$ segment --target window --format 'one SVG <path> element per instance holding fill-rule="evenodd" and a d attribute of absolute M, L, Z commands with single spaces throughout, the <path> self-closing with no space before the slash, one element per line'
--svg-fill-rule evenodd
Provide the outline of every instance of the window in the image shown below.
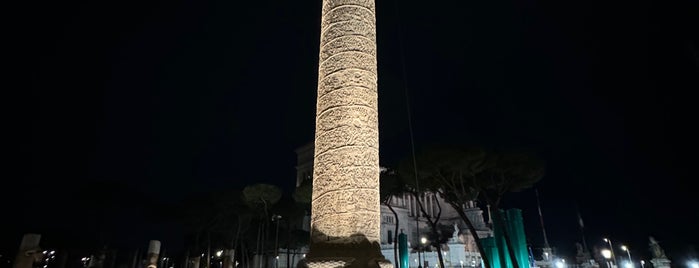
<path fill-rule="evenodd" d="M 394 218 L 391 216 L 383 216 L 383 219 L 382 219 L 384 223 L 386 223 L 393 224 L 394 222 Z"/>

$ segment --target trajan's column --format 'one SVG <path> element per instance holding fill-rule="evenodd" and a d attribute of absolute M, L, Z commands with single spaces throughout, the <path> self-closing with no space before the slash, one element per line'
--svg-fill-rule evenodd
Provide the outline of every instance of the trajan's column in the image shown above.
<path fill-rule="evenodd" d="M 377 92 L 377 76 L 375 6 L 374 0 L 323 0 L 321 26 L 314 162 L 311 227 L 311 246 L 305 262 L 309 267 L 376 267 L 390 265 L 382 256 L 380 250 L 379 150 Z"/>

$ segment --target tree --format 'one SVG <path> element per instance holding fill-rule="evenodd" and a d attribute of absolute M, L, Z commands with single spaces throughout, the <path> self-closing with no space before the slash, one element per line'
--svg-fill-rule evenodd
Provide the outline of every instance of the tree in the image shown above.
<path fill-rule="evenodd" d="M 484 161 L 484 169 L 477 174 L 474 174 L 474 186 L 481 192 L 483 197 L 486 201 L 493 209 L 496 228 L 500 228 L 503 232 L 509 255 L 514 268 L 519 268 L 512 245 L 511 239 L 504 224 L 504 219 L 500 211 L 500 203 L 504 195 L 509 192 L 517 192 L 530 187 L 544 176 L 545 172 L 545 162 L 531 153 L 514 151 L 506 152 L 499 152 L 493 151 L 488 153 Z"/>
<path fill-rule="evenodd" d="M 398 248 L 396 245 L 398 242 L 399 218 L 396 211 L 394 209 L 391 204 L 393 197 L 401 195 L 406 192 L 405 185 L 400 178 L 395 170 L 383 170 L 380 175 L 380 190 L 381 202 L 386 205 L 393 214 L 395 219 L 394 237 L 391 238 L 394 244 L 394 262 L 398 268 L 400 268 L 400 263 L 398 259 Z"/>
<path fill-rule="evenodd" d="M 256 253 L 264 258 L 264 242 L 267 237 L 267 232 L 268 222 L 271 218 L 269 212 L 270 207 L 278 202 L 282 195 L 281 191 L 277 186 L 266 184 L 255 184 L 244 188 L 243 193 L 243 200 L 253 211 L 257 212 L 261 224 L 259 225 L 256 246 Z"/>
<path fill-rule="evenodd" d="M 442 252 L 442 245 L 447 241 L 441 242 L 439 238 L 443 236 L 442 235 L 439 222 L 441 218 L 442 208 L 438 198 L 431 193 L 437 193 L 436 189 L 440 186 L 428 176 L 418 170 L 417 176 L 414 171 L 415 169 L 412 161 L 408 160 L 399 165 L 399 174 L 407 186 L 405 190 L 414 196 L 419 209 L 417 218 L 421 212 L 425 217 L 430 228 L 430 240 L 433 246 L 435 246 L 438 252 L 438 258 L 441 267 L 445 267 Z M 428 213 L 421 199 L 423 196 L 432 200 L 437 207 L 437 211 L 436 215 Z M 418 188 L 418 183 L 420 187 Z"/>
<path fill-rule="evenodd" d="M 277 203 L 272 210 L 275 215 L 281 216 L 281 219 L 277 219 L 285 224 L 282 231 L 286 234 L 286 239 L 281 241 L 281 244 L 278 244 L 279 247 L 283 247 L 287 249 L 287 265 L 290 265 L 291 261 L 290 255 L 288 250 L 292 248 L 297 249 L 304 245 L 299 244 L 297 239 L 292 242 L 292 237 L 296 228 L 303 219 L 306 214 L 306 204 L 296 202 L 293 196 L 286 195 L 281 198 L 282 201 Z"/>
<path fill-rule="evenodd" d="M 475 227 L 464 211 L 466 204 L 478 198 L 479 191 L 474 179 L 476 175 L 481 173 L 487 168 L 486 155 L 486 151 L 479 148 L 460 148 L 452 146 L 435 146 L 423 151 L 416 157 L 420 164 L 419 166 L 418 177 L 424 181 L 428 181 L 434 191 L 440 194 L 449 205 L 456 210 L 461 219 L 465 222 L 470 233 L 474 240 L 483 260 L 485 268 L 490 268 L 490 260 L 487 259 L 485 252 Z"/>

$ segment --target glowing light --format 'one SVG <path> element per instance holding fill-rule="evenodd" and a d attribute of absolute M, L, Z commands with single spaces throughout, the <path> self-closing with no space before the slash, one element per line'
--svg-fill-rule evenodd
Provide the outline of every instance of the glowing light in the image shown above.
<path fill-rule="evenodd" d="M 556 268 L 565 268 L 565 261 L 563 260 L 557 260 L 555 264 Z"/>
<path fill-rule="evenodd" d="M 378 123 L 375 6 L 374 1 L 338 1 L 324 0 L 322 8 L 318 83 L 317 96 L 313 186 L 312 196 L 311 237 L 312 242 L 325 242 L 331 240 L 362 239 L 361 234 L 371 242 L 380 242 L 379 151 Z"/>
<path fill-rule="evenodd" d="M 625 268 L 632 268 L 635 266 L 630 262 L 625 262 L 624 265 Z"/>
<path fill-rule="evenodd" d="M 427 242 L 427 238 L 423 237 L 422 237 L 420 241 L 421 241 L 422 244 L 426 244 Z"/>
<path fill-rule="evenodd" d="M 691 268 L 699 268 L 699 261 L 693 260 L 691 261 L 689 261 L 688 266 Z"/>
<path fill-rule="evenodd" d="M 625 245 L 621 245 L 621 247 L 620 248 L 624 251 L 628 251 L 628 249 Z"/>
<path fill-rule="evenodd" d="M 608 249 L 602 249 L 604 250 L 600 250 L 602 251 L 600 252 L 602 256 L 606 259 L 610 259 L 611 257 L 611 251 Z"/>
<path fill-rule="evenodd" d="M 223 255 L 223 250 L 218 250 L 220 251 L 217 251 L 215 255 L 218 257 L 221 257 L 222 253 Z"/>

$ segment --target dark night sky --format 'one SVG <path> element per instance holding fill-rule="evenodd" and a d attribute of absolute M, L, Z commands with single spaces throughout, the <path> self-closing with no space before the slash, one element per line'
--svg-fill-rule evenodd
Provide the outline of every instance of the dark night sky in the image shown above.
<path fill-rule="evenodd" d="M 19 217 L 13 221 L 3 217 L 2 250 L 14 250 L 23 232 L 42 232 L 47 243 L 75 235 L 86 241 L 106 241 L 111 244 L 140 245 L 155 237 L 176 245 L 180 239 L 175 225 L 153 223 L 138 210 L 175 202 L 194 193 L 224 188 L 237 189 L 254 182 L 268 182 L 292 188 L 294 180 L 295 148 L 313 139 L 320 11 L 320 1 L 103 1 L 27 3 L 17 9 L 22 18 L 16 25 L 20 46 L 15 85 L 3 87 L 19 89 L 20 96 L 9 105 L 19 153 L 12 154 L 9 168 L 3 170 L 2 213 Z M 673 256 L 681 257 L 699 244 L 696 188 L 691 187 L 695 162 L 694 139 L 693 92 L 699 89 L 696 27 L 697 1 L 512 0 L 435 2 L 408 0 L 377 0 L 381 161 L 390 165 L 410 152 L 400 46 L 402 41 L 417 147 L 433 143 L 472 143 L 533 149 L 548 161 L 549 171 L 539 187 L 551 243 L 572 255 L 577 237 L 576 205 L 585 219 L 588 243 L 599 245 L 602 235 L 630 244 L 632 254 L 648 256 L 647 237 L 653 234 Z M 529 236 L 536 246 L 541 244 L 532 190 L 510 196 L 505 206 L 523 208 Z M 94 216 L 91 210 L 104 205 L 107 216 Z M 94 186 L 103 189 L 90 196 L 81 193 Z M 95 226 L 106 226 L 100 236 Z"/>

